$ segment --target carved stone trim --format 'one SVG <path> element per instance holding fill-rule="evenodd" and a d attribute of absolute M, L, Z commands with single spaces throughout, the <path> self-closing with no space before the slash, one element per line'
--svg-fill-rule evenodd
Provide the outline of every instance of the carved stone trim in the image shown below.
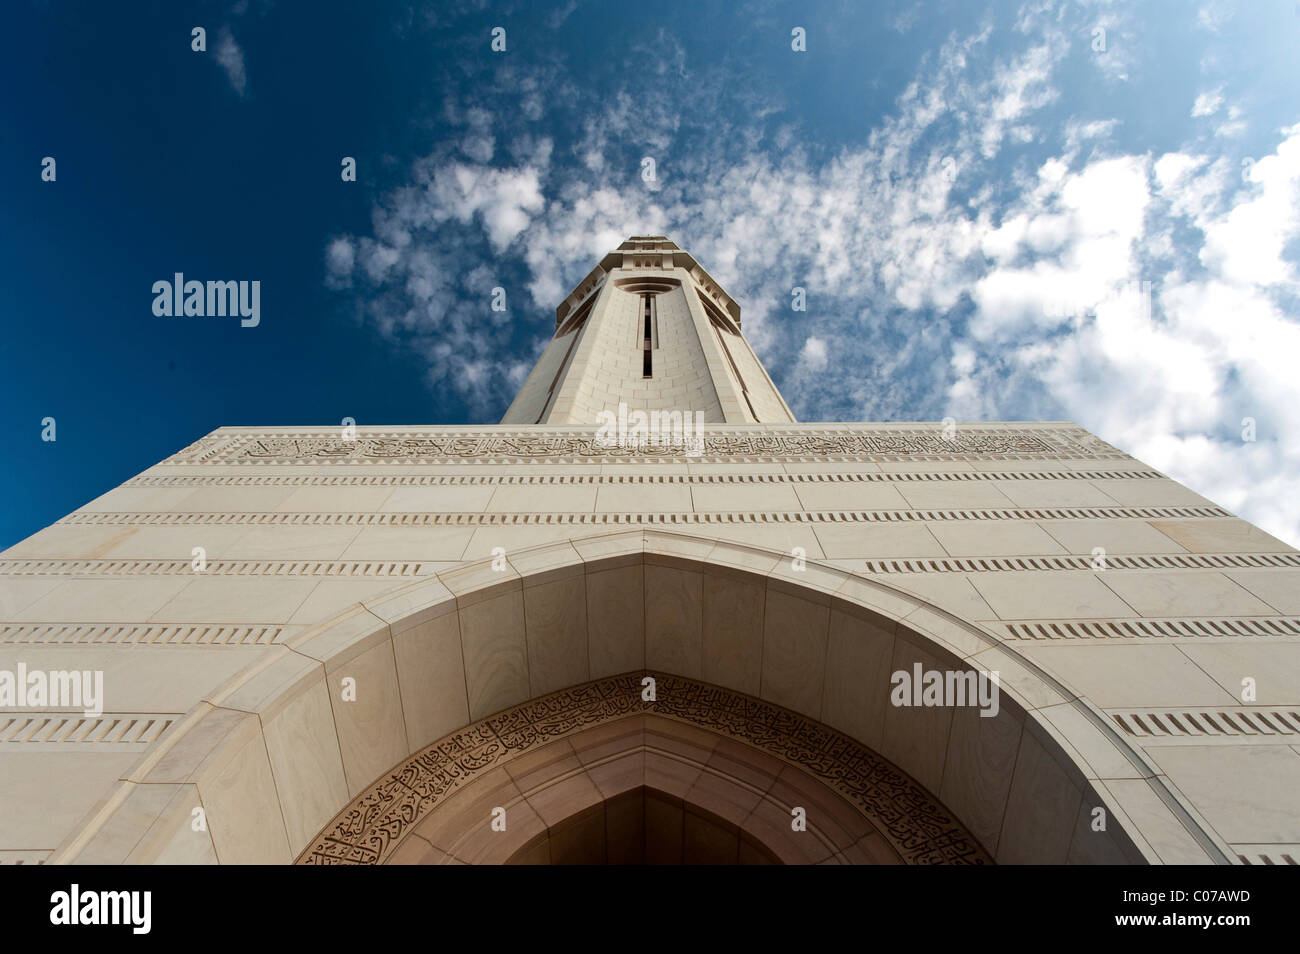
<path fill-rule="evenodd" d="M 1300 713 L 1293 707 L 1221 707 L 1213 709 L 1184 708 L 1108 710 L 1108 714 L 1125 734 L 1142 739 L 1144 745 L 1166 741 L 1193 740 L 1199 743 L 1212 742 L 1218 739 L 1231 739 L 1234 745 L 1249 742 L 1284 745 L 1293 742 L 1300 733 Z"/>
<path fill-rule="evenodd" d="M 657 702 L 641 701 L 641 672 L 593 681 L 515 706 L 447 736 L 403 762 L 354 799 L 299 856 L 299 865 L 381 864 L 432 809 L 476 777 L 531 748 L 599 724 L 644 711 L 697 726 L 741 742 L 801 768 L 853 804 L 909 864 L 989 864 L 989 858 L 971 834 L 929 792 L 887 760 L 834 729 L 793 712 L 744 694 L 656 672 Z"/>
<path fill-rule="evenodd" d="M 178 624 L 105 624 L 50 622 L 0 624 L 0 644 L 19 645 L 152 645 L 243 646 L 268 645 L 276 642 L 283 630 L 281 626 Z"/>
<path fill-rule="evenodd" d="M 1007 638 L 1018 640 L 1105 639 L 1127 638 L 1158 639 L 1203 639 L 1222 640 L 1264 638 L 1292 639 L 1300 636 L 1300 617 L 1277 617 L 1085 619 L 1052 621 L 1009 621 L 994 625 L 1004 630 Z"/>
<path fill-rule="evenodd" d="M 396 431 L 361 435 L 345 441 L 335 429 L 327 432 L 242 434 L 204 438 L 173 456 L 163 463 L 221 464 L 294 463 L 411 463 L 471 460 L 482 463 L 505 463 L 530 460 L 561 463 L 597 460 L 793 461 L 802 460 L 855 460 L 878 461 L 994 459 L 1017 460 L 1096 459 L 1128 460 L 1132 458 L 1079 428 L 964 426 L 948 438 L 937 425 L 822 429 L 769 428 L 759 432 L 704 432 L 702 454 L 681 444 L 627 448 L 598 444 L 594 433 L 472 431 L 448 434 Z"/>
<path fill-rule="evenodd" d="M 0 576 L 134 576 L 316 576 L 414 579 L 434 573 L 437 561 L 308 561 L 229 560 L 208 561 L 204 575 L 195 573 L 189 560 L 114 560 L 0 559 Z M 984 558 L 927 558 L 851 561 L 861 563 L 868 574 L 901 574 L 931 572 L 970 573 L 1031 570 L 1046 571 L 1094 569 L 1090 556 L 1015 556 Z M 1118 555 L 1107 556 L 1107 569 L 1181 569 L 1300 568 L 1300 553 L 1252 554 L 1218 554 Z M 517 514 L 518 519 L 506 525 L 555 525 L 577 521 L 551 520 Z M 646 524 L 668 523 L 654 519 L 660 515 L 647 515 Z M 741 523 L 750 521 L 714 520 L 707 523 Z"/>
<path fill-rule="evenodd" d="M 259 475 L 139 476 L 124 482 L 123 487 L 293 486 L 382 486 L 405 487 L 529 485 L 623 485 L 668 484 L 695 485 L 737 484 L 950 482 L 1137 479 L 1164 479 L 1164 474 L 1149 470 L 1047 471 L 953 471 L 781 474 L 549 474 L 433 475 L 406 474 L 354 475 L 275 474 Z"/>
<path fill-rule="evenodd" d="M 945 510 L 634 512 L 467 513 L 463 512 L 245 512 L 104 511 L 75 513 L 56 522 L 63 525 L 241 525 L 446 526 L 587 525 L 874 522 L 935 522 L 977 520 L 1164 519 L 1228 518 L 1232 514 L 1218 507 L 1076 507 L 1052 508 Z"/>
<path fill-rule="evenodd" d="M 917 558 L 861 561 L 865 566 L 864 572 L 875 574 L 941 572 L 964 573 L 1033 570 L 1095 570 L 1090 556 L 1054 555 L 962 558 Z M 1125 555 L 1106 555 L 1106 570 L 1137 569 L 1152 569 L 1291 568 L 1300 567 L 1300 553 L 1264 553 Z"/>
<path fill-rule="evenodd" d="M 176 714 L 140 713 L 108 713 L 95 717 L 86 717 L 76 713 L 46 712 L 11 712 L 0 717 L 0 747 L 10 747 L 21 744 L 50 744 L 54 743 L 96 745 L 135 745 L 142 749 L 157 740 L 179 718 Z"/>
<path fill-rule="evenodd" d="M 1290 844 L 1246 845 L 1235 845 L 1231 846 L 1238 852 L 1237 857 L 1243 865 L 1300 865 L 1300 842 Z"/>
<path fill-rule="evenodd" d="M 338 561 L 304 560 L 300 561 L 226 560 L 208 561 L 204 573 L 196 573 L 189 560 L 58 560 L 52 559 L 0 560 L 0 575 L 26 576 L 31 575 L 58 576 L 96 575 L 115 576 L 149 575 L 158 576 L 279 576 L 386 577 L 414 578 L 432 573 L 428 563 L 415 561 Z"/>

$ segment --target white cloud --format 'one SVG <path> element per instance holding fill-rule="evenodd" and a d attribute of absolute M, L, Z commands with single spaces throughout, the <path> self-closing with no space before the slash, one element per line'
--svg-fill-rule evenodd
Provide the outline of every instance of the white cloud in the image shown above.
<path fill-rule="evenodd" d="M 1206 239 L 1200 255 L 1202 263 L 1220 273 L 1226 280 L 1240 284 L 1271 285 L 1294 281 L 1292 264 L 1282 257 L 1290 239 L 1300 234 L 1300 124 L 1283 131 L 1287 136 L 1274 154 L 1261 159 L 1250 167 L 1249 180 L 1256 188 L 1252 197 L 1234 205 L 1226 215 L 1203 223 Z"/>
<path fill-rule="evenodd" d="M 955 417 L 995 413 L 1003 404 L 993 395 L 1018 392 L 1036 382 L 1073 420 L 1291 543 L 1300 537 L 1300 420 L 1289 410 L 1300 405 L 1300 379 L 1294 373 L 1294 356 L 1300 353 L 1300 326 L 1281 304 L 1296 299 L 1295 269 L 1287 250 L 1300 232 L 1300 126 L 1286 129 L 1276 151 L 1250 168 L 1250 187 L 1240 188 L 1226 160 L 1172 152 L 1152 161 L 1149 189 L 1144 156 L 1097 161 L 1062 179 L 1059 205 L 1072 210 L 1071 242 L 1061 253 L 1012 268 L 998 266 L 976 284 L 980 315 L 970 323 L 972 342 L 954 350 L 955 381 L 948 391 Z M 1035 217 L 1051 214 L 1056 204 L 1039 196 L 988 238 L 1004 262 L 1021 245 Z M 1082 279 L 1090 314 L 1029 322 L 1015 317 L 1049 310 L 1055 291 Z M 1182 250 L 1182 266 L 1149 274 L 1145 262 L 1152 246 L 1158 258 L 1170 254 L 1162 239 L 1179 223 L 1204 239 Z M 1244 417 L 1257 420 L 1258 441 L 1243 444 L 1240 427 Z M 1134 283 L 1099 296 L 1106 283 L 1151 281 L 1149 297 Z M 1012 343 L 998 336 L 1010 327 L 1016 332 Z M 1199 262 L 1205 274 L 1188 277 Z"/>
<path fill-rule="evenodd" d="M 799 360 L 800 364 L 809 371 L 822 371 L 827 367 L 828 361 L 827 343 L 824 339 L 810 336 L 805 341 L 800 353 Z"/>
<path fill-rule="evenodd" d="M 243 52 L 233 37 L 228 27 L 223 27 L 220 32 L 216 56 L 217 61 L 223 68 L 233 89 L 241 98 L 246 94 L 247 78 Z"/>
<path fill-rule="evenodd" d="M 1199 8 L 1197 16 L 1197 21 L 1199 26 L 1213 33 L 1219 33 L 1223 27 L 1235 14 L 1235 10 L 1232 4 L 1226 0 L 1212 0 Z"/>
<path fill-rule="evenodd" d="M 1221 88 L 1215 90 L 1204 92 L 1198 95 L 1194 103 L 1191 113 L 1193 118 L 1210 116 L 1217 112 L 1223 103 L 1224 99 Z"/>
<path fill-rule="evenodd" d="M 332 287 L 345 287 L 350 285 L 352 272 L 355 266 L 356 250 L 355 242 L 346 237 L 339 237 L 330 242 L 326 250 L 327 277 Z"/>
<path fill-rule="evenodd" d="M 976 281 L 972 293 L 979 310 L 970 325 L 973 336 L 987 340 L 1006 340 L 1033 330 L 1044 333 L 1093 311 L 1133 278 L 1133 245 L 1141 235 L 1144 212 L 1149 198 L 1145 160 L 1133 156 L 1095 161 L 1076 174 L 1062 175 L 1059 166 L 1052 165 L 1040 173 L 1041 188 L 1028 199 L 1027 207 L 984 236 L 983 249 L 998 265 Z"/>

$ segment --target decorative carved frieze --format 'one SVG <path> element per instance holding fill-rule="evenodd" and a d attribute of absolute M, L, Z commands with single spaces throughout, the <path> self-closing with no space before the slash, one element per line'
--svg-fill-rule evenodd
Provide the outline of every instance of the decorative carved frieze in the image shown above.
<path fill-rule="evenodd" d="M 989 858 L 969 832 L 925 789 L 883 757 L 828 726 L 756 698 L 679 677 L 656 673 L 657 702 L 641 702 L 641 673 L 598 680 L 523 703 L 459 731 L 428 746 L 369 787 L 332 820 L 297 860 L 304 865 L 380 864 L 435 807 L 480 774 L 532 748 L 588 727 L 645 711 L 701 727 L 752 746 L 796 766 L 817 778 L 855 806 L 909 864 L 989 864 Z"/>
<path fill-rule="evenodd" d="M 595 434 L 482 431 L 453 434 L 401 433 L 361 435 L 347 441 L 337 434 L 239 434 L 204 438 L 168 459 L 165 463 L 321 463 L 551 460 L 560 461 L 621 460 L 845 460 L 957 460 L 975 457 L 997 459 L 1128 459 L 1126 455 L 1079 428 L 1027 428 L 962 426 L 948 436 L 938 427 L 815 430 L 769 429 L 759 432 L 704 433 L 702 451 L 679 444 L 652 445 L 636 448 L 608 446 L 596 440 Z"/>

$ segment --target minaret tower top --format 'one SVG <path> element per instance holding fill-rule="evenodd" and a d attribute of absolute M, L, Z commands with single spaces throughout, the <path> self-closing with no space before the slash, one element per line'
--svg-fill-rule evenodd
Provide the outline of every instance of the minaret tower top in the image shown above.
<path fill-rule="evenodd" d="M 597 424 L 600 411 L 618 412 L 620 403 L 629 410 L 699 412 L 706 423 L 792 423 L 795 418 L 742 334 L 740 306 L 691 255 L 664 236 L 632 236 L 604 258 L 557 307 L 555 334 L 500 423 L 505 424 Z"/>

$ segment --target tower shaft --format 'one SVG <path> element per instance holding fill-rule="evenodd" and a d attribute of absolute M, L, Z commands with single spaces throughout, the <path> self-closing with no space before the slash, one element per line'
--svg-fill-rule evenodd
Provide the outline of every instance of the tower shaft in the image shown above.
<path fill-rule="evenodd" d="M 557 307 L 556 332 L 500 423 L 505 424 L 596 424 L 601 411 L 617 412 L 621 403 L 629 410 L 698 412 L 705 423 L 792 423 L 795 418 L 741 332 L 740 307 L 689 254 L 663 236 L 633 236 L 606 257 Z"/>

